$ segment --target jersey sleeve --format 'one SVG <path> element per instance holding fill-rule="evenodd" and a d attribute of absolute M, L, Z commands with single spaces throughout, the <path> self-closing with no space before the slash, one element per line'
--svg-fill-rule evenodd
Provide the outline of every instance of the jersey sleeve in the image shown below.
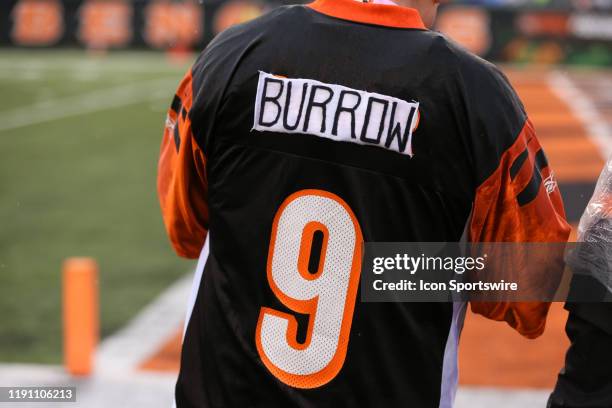
<path fill-rule="evenodd" d="M 566 221 L 562 199 L 554 175 L 536 135 L 534 128 L 525 111 L 523 105 L 503 74 L 490 65 L 485 71 L 472 80 L 478 85 L 471 96 L 473 113 L 472 127 L 475 131 L 478 147 L 475 154 L 475 164 L 479 172 L 471 220 L 468 226 L 468 237 L 471 242 L 566 242 L 571 229 Z M 472 311 L 494 320 L 506 322 L 525 337 L 534 338 L 543 333 L 550 304 L 545 302 L 471 302 Z M 528 270 L 530 274 L 547 273 L 539 270 Z M 557 262 L 562 265 L 561 257 Z"/>
<path fill-rule="evenodd" d="M 477 190 L 469 233 L 471 241 L 478 242 L 566 242 L 571 229 L 566 221 L 562 200 L 551 169 L 536 136 L 531 122 L 527 120 L 514 145 L 503 154 L 499 167 L 495 171 Z M 546 318 L 550 304 L 542 302 L 497 302 L 473 302 L 471 306 L 473 311 L 495 320 L 505 321 L 523 335 L 531 338 L 539 336 L 544 330 Z M 534 273 L 541 273 L 535 269 Z"/>
<path fill-rule="evenodd" d="M 208 185 L 206 171 L 206 156 L 196 141 L 193 132 L 190 116 L 193 100 L 192 70 L 190 70 L 181 81 L 167 114 L 159 158 L 157 188 L 165 227 L 172 245 L 179 256 L 190 258 L 197 258 L 203 246 L 208 229 L 209 214 L 207 201 Z"/>

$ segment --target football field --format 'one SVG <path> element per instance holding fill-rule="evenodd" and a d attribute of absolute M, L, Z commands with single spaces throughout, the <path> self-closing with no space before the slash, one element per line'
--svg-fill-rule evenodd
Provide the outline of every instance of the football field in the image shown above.
<path fill-rule="evenodd" d="M 61 362 L 60 270 L 63 258 L 74 256 L 92 256 L 100 263 L 101 331 L 102 337 L 115 331 L 164 288 L 191 267 L 190 263 L 181 261 L 173 255 L 165 238 L 156 197 L 156 165 L 166 111 L 178 83 L 192 60 L 171 63 L 162 53 L 124 52 L 108 55 L 88 55 L 80 51 L 28 51 L 2 50 L 0 55 L 0 213 L 3 217 L 0 232 L 0 309 L 3 313 L 0 328 L 0 361 L 55 363 Z"/>
<path fill-rule="evenodd" d="M 171 250 L 164 233 L 156 195 L 156 166 L 165 113 L 177 85 L 194 56 L 178 61 L 156 52 L 125 52 L 92 55 L 81 51 L 34 51 L 0 50 L 0 213 L 3 217 L 0 232 L 0 376 L 0 385 L 75 383 L 84 391 L 81 406 L 167 406 L 178 363 L 183 318 L 194 263 L 180 260 Z M 602 70 L 567 70 L 558 68 L 503 67 L 526 106 L 559 183 L 571 224 L 576 226 L 607 155 L 612 153 L 612 73 Z M 457 407 L 541 406 L 555 380 L 568 344 L 562 328 L 566 318 L 561 306 L 555 304 L 546 334 L 535 342 L 523 339 L 503 324 L 468 315 L 460 347 L 461 390 Z M 91 256 L 99 263 L 102 344 L 97 356 L 97 373 L 91 380 L 71 380 L 57 366 L 62 360 L 61 267 L 63 259 L 73 256 Z M 130 405 L 123 400 L 128 386 L 138 401 Z"/>

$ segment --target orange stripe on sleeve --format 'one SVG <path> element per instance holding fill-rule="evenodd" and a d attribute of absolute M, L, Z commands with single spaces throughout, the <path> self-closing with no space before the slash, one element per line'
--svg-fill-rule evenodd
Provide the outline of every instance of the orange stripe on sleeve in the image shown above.
<path fill-rule="evenodd" d="M 193 135 L 191 121 L 189 115 L 193 101 L 192 86 L 191 69 L 185 76 L 179 86 L 167 116 L 160 152 L 157 187 L 164 223 L 169 237 L 173 247 L 179 256 L 190 258 L 198 258 L 207 233 L 209 216 L 207 200 L 208 186 L 205 167 L 206 163 L 205 155 L 196 142 Z"/>

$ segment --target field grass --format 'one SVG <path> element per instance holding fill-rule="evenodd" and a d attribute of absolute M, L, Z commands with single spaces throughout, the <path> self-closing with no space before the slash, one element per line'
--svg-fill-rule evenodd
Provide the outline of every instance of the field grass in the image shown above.
<path fill-rule="evenodd" d="M 101 335 L 106 335 L 117 329 L 171 282 L 191 268 L 193 263 L 177 259 L 167 242 L 160 217 L 155 185 L 157 158 L 165 114 L 175 88 L 192 59 L 172 64 L 161 54 L 144 52 L 91 55 L 78 51 L 28 51 L 0 50 L 0 271 L 0 361 L 54 363 L 61 361 L 61 296 L 60 275 L 62 259 L 71 256 L 91 256 L 98 260 L 100 267 L 101 315 Z"/>

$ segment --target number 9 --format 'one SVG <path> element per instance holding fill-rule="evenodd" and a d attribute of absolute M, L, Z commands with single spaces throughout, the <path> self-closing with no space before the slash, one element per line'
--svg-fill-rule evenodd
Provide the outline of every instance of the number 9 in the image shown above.
<path fill-rule="evenodd" d="M 256 344 L 259 355 L 267 369 L 282 382 L 297 388 L 314 388 L 322 386 L 333 379 L 341 369 L 346 355 L 361 270 L 362 235 L 360 227 L 350 207 L 338 196 L 322 190 L 303 190 L 293 194 L 286 199 L 278 210 L 274 220 L 268 257 L 267 278 L 272 291 L 283 304 L 292 310 L 309 316 L 306 340 L 302 345 L 297 340 L 297 320 L 293 315 L 262 306 L 256 329 Z M 310 273 L 308 268 L 314 234 L 318 231 L 323 233 L 319 266 L 315 273 Z"/>

